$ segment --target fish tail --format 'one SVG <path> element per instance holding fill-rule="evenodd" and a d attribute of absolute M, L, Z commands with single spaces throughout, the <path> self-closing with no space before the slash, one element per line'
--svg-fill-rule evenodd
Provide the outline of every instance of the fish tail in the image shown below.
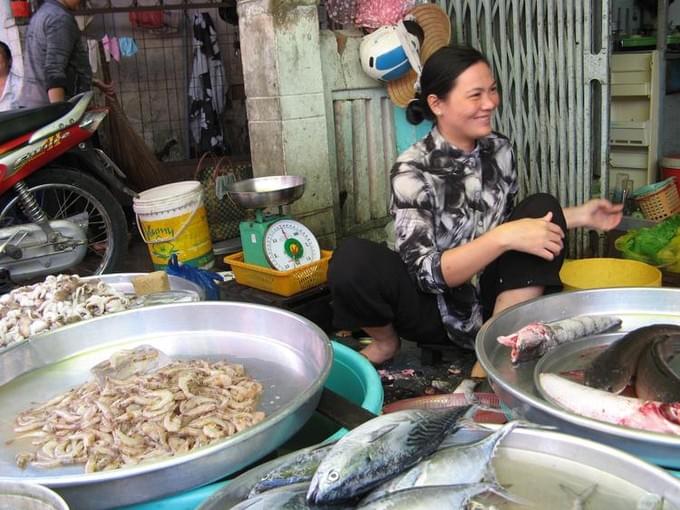
<path fill-rule="evenodd" d="M 530 506 L 532 503 L 527 499 L 512 493 L 508 490 L 510 486 L 505 487 L 505 488 L 494 482 L 490 485 L 492 486 L 486 491 L 490 494 L 498 498 L 503 502 L 508 502 L 523 506 Z"/>
<path fill-rule="evenodd" d="M 472 405 L 466 405 L 457 407 L 447 411 L 431 410 L 421 419 L 417 421 L 406 441 L 407 446 L 415 446 L 422 447 L 428 445 L 435 450 L 445 436 L 451 432 L 458 424 L 461 419 L 472 407 Z"/>

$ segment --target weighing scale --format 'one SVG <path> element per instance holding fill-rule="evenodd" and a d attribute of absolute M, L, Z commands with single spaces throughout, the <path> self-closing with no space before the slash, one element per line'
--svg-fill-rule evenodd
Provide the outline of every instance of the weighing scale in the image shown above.
<path fill-rule="evenodd" d="M 306 226 L 283 213 L 282 207 L 292 203 L 301 197 L 304 191 L 305 178 L 297 176 L 272 176 L 243 180 L 228 184 L 225 190 L 230 199 L 245 209 L 255 210 L 255 220 L 243 220 L 239 225 L 245 263 L 281 271 L 287 271 L 308 263 L 320 260 L 321 255 L 319 245 L 313 233 Z M 266 213 L 265 208 L 278 207 L 278 214 Z"/>

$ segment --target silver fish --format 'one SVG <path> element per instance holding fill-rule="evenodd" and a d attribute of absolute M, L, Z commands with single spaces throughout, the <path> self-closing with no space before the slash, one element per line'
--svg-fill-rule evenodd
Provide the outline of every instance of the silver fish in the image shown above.
<path fill-rule="evenodd" d="M 249 497 L 252 497 L 256 495 L 275 488 L 310 481 L 323 458 L 328 454 L 334 443 L 332 444 L 325 444 L 310 450 L 306 449 L 293 456 L 273 469 L 254 485 L 250 492 Z"/>
<path fill-rule="evenodd" d="M 514 364 L 539 358 L 549 351 L 561 344 L 585 337 L 619 328 L 622 322 L 620 318 L 612 316 L 600 315 L 589 316 L 585 315 L 568 319 L 548 323 L 540 322 L 532 322 L 511 335 L 498 337 L 497 341 L 501 344 L 511 348 L 511 360 Z"/>
<path fill-rule="evenodd" d="M 464 508 L 471 499 L 482 494 L 492 493 L 510 501 L 517 500 L 495 483 L 476 483 L 474 484 L 444 485 L 412 488 L 399 491 L 357 507 L 357 509 L 368 510 L 430 510 L 435 509 L 439 510 L 450 509 L 460 510 Z"/>
<path fill-rule="evenodd" d="M 311 447 L 305 448 L 274 459 L 254 467 L 235 478 L 226 485 L 203 502 L 201 506 L 201 510 L 222 510 L 226 508 L 230 508 L 247 499 L 254 486 L 269 474 L 280 466 L 292 461 L 292 459 L 299 458 L 307 452 L 317 450 L 321 445 L 316 445 Z"/>
<path fill-rule="evenodd" d="M 444 437 L 457 428 L 459 421 L 472 406 L 464 406 L 446 410 L 406 410 L 379 416 L 355 428 L 337 442 L 320 464 L 311 482 L 307 498 L 310 503 L 324 504 L 347 500 L 360 496 L 389 478 L 411 467 L 436 450 Z"/>
<path fill-rule="evenodd" d="M 506 424 L 486 437 L 473 443 L 447 447 L 439 450 L 409 470 L 381 485 L 367 496 L 363 501 L 367 503 L 390 493 L 409 488 L 436 485 L 447 485 L 477 483 L 485 479 L 490 482 L 495 482 L 495 474 L 490 462 L 501 440 L 523 422 L 513 421 Z"/>

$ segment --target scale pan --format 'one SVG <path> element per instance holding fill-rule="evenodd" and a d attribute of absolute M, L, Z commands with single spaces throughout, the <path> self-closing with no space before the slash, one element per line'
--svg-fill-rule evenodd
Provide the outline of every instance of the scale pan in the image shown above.
<path fill-rule="evenodd" d="M 226 190 L 232 200 L 245 209 L 259 209 L 290 204 L 300 198 L 303 194 L 305 186 L 305 178 L 300 176 L 267 176 L 238 181 L 227 185 Z"/>

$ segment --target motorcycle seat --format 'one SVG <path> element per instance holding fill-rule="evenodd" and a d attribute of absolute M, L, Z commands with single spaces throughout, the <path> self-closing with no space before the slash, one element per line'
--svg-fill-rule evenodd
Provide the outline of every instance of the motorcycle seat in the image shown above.
<path fill-rule="evenodd" d="M 71 102 L 59 102 L 35 108 L 25 109 L 17 109 L 4 112 L 0 112 L 0 145 L 18 137 L 36 130 L 58 119 L 63 116 L 76 105 Z"/>

